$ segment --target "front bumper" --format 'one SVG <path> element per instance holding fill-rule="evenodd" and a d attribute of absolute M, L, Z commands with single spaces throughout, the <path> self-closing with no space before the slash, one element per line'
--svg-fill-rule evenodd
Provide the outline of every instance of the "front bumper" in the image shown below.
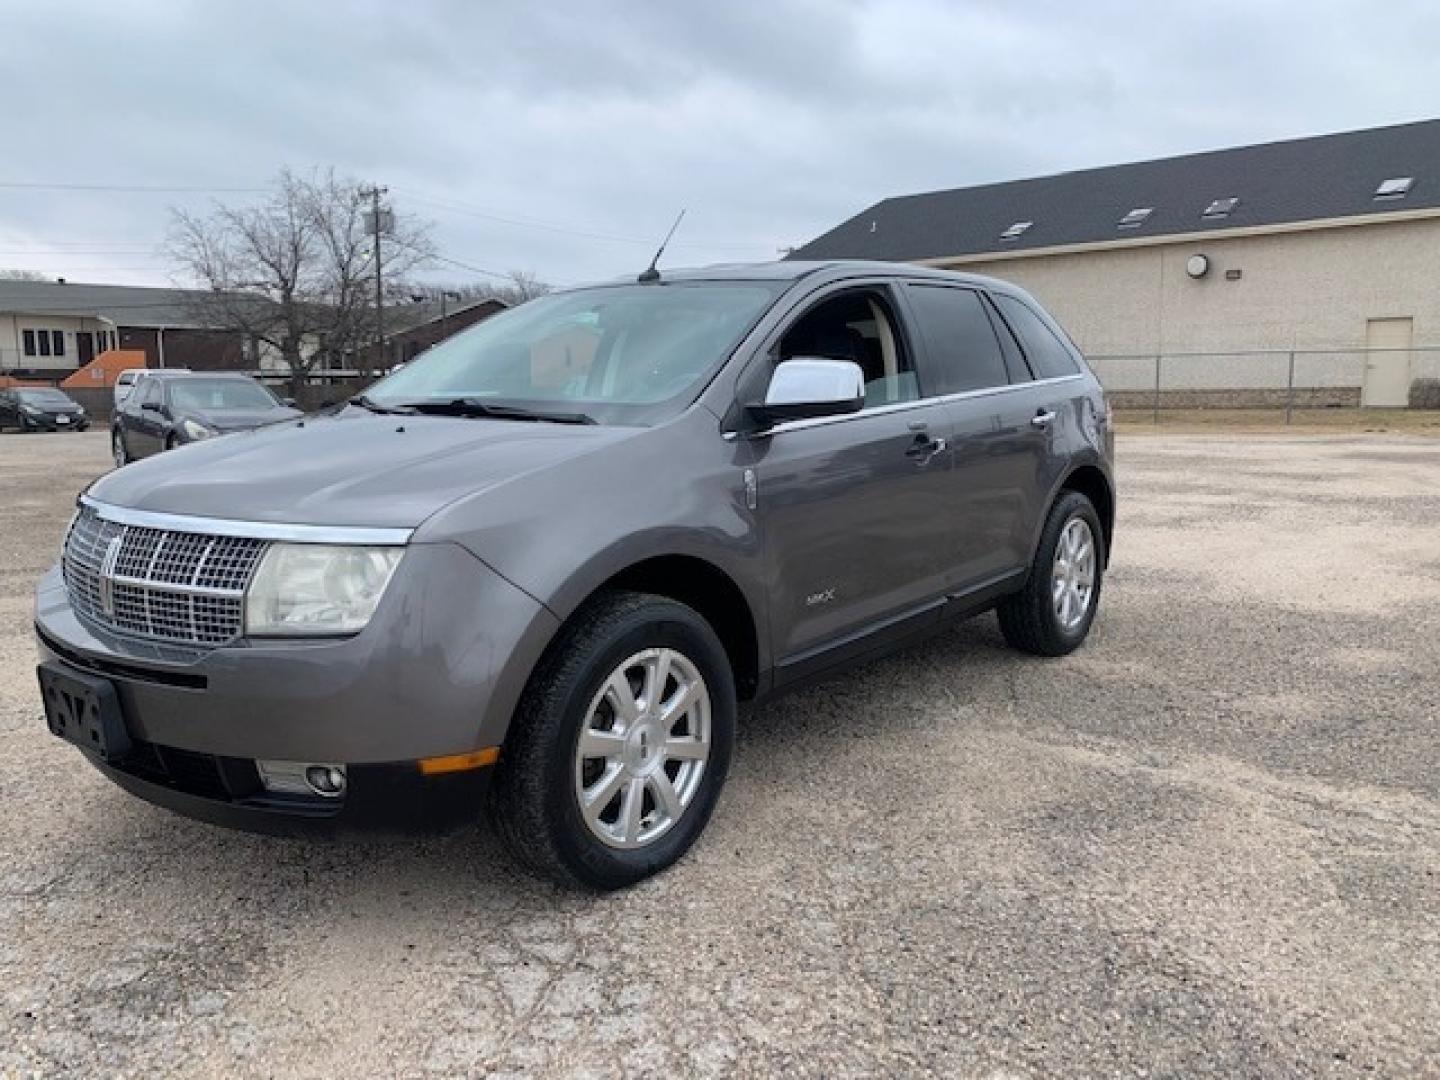
<path fill-rule="evenodd" d="M 40 657 L 111 682 L 126 726 L 140 756 L 110 765 L 91 759 L 115 783 L 147 800 L 208 821 L 273 832 L 393 823 L 403 828 L 443 822 L 447 803 L 476 808 L 487 770 L 422 777 L 417 761 L 500 746 L 530 670 L 557 626 L 551 613 L 456 544 L 411 544 L 368 628 L 354 637 L 323 640 L 245 640 L 206 651 L 117 636 L 80 618 L 72 609 L 58 568 L 45 576 L 37 590 L 35 623 Z M 344 764 L 352 779 L 342 800 L 271 798 L 258 785 L 255 760 Z"/>
<path fill-rule="evenodd" d="M 119 764 L 108 764 L 89 754 L 83 754 L 100 772 L 127 792 L 158 806 L 213 824 L 272 835 L 307 836 L 381 832 L 424 833 L 447 830 L 475 819 L 484 803 L 493 770 L 488 768 L 429 777 L 423 776 L 414 762 L 349 766 L 347 790 L 342 798 L 279 796 L 264 791 L 252 761 L 186 753 L 150 744 L 138 744 L 132 754 Z"/>
<path fill-rule="evenodd" d="M 85 431 L 89 426 L 89 420 L 86 416 L 75 414 L 66 414 L 68 418 L 67 422 L 61 423 L 57 415 L 46 414 L 34 415 L 22 413 L 21 425 L 23 430 L 32 431 Z"/>

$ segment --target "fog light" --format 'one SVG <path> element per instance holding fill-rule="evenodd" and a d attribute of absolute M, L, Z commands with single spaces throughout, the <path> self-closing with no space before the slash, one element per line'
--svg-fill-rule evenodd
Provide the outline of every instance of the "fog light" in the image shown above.
<path fill-rule="evenodd" d="M 343 794 L 346 784 L 346 775 L 344 769 L 338 766 L 312 766 L 307 767 L 305 775 L 307 783 L 316 793 L 329 797 L 335 797 Z"/>
<path fill-rule="evenodd" d="M 327 798 L 337 798 L 344 794 L 347 782 L 346 771 L 344 765 L 331 765 L 294 762 L 257 760 L 256 765 L 262 783 L 268 791 L 279 794 L 300 795 L 320 795 Z"/>

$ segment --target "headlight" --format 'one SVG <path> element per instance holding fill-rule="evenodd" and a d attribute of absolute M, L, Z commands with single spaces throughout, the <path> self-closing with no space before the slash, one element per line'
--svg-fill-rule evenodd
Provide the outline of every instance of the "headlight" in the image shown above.
<path fill-rule="evenodd" d="M 268 549 L 247 590 L 245 601 L 245 633 L 255 636 L 317 636 L 355 633 L 367 626 L 403 553 L 403 548 L 275 543 Z"/>
<path fill-rule="evenodd" d="M 33 416 L 38 416 L 43 415 L 42 410 L 33 406 L 26 404 L 28 405 L 22 405 L 22 411 L 27 414 Z"/>
<path fill-rule="evenodd" d="M 189 439 L 196 440 L 201 440 L 217 434 L 215 430 L 188 418 L 181 419 L 180 426 Z"/>

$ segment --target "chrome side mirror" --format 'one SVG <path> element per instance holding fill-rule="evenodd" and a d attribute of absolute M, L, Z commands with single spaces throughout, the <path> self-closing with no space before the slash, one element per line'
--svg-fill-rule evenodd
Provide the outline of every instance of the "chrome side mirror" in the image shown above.
<path fill-rule="evenodd" d="M 774 371 L 763 402 L 747 405 L 746 412 L 764 428 L 788 420 L 840 415 L 861 411 L 865 400 L 864 374 L 859 365 L 851 361 L 804 357 L 783 361 Z"/>

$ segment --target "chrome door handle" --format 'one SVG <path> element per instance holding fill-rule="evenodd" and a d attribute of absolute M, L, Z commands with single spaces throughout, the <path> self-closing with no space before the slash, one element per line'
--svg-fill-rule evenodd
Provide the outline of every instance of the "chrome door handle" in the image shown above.
<path fill-rule="evenodd" d="M 1032 418 L 1030 422 L 1032 426 L 1042 429 L 1048 427 L 1051 422 L 1057 417 L 1055 411 L 1042 411 Z"/>
<path fill-rule="evenodd" d="M 906 451 L 906 456 L 917 460 L 919 464 L 924 465 L 947 448 L 948 442 L 944 437 L 933 438 L 920 434 Z"/>

